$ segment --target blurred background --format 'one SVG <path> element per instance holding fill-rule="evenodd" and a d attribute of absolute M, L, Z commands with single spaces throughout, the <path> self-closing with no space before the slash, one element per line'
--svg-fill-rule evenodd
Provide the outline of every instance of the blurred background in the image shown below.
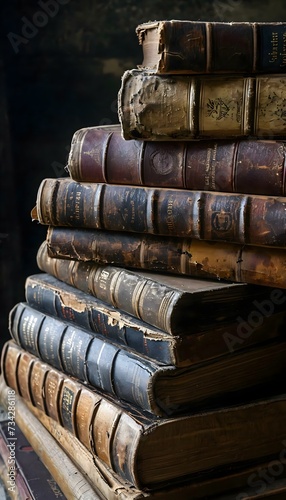
<path fill-rule="evenodd" d="M 37 190 L 42 179 L 46 177 L 58 177 L 67 175 L 65 168 L 72 135 L 79 128 L 103 124 L 117 123 L 117 94 L 123 72 L 127 69 L 135 68 L 142 60 L 141 48 L 138 44 L 135 29 L 138 24 L 149 20 L 180 19 L 211 21 L 286 21 L 286 0 L 166 0 L 146 0 L 139 2 L 128 0 L 6 0 L 2 0 L 0 8 L 1 43 L 0 48 L 0 184 L 1 188 L 0 205 L 0 348 L 9 336 L 7 328 L 8 312 L 18 302 L 24 299 L 24 285 L 26 276 L 38 272 L 36 261 L 37 249 L 46 236 L 46 228 L 31 221 L 30 212 L 35 204 Z"/>

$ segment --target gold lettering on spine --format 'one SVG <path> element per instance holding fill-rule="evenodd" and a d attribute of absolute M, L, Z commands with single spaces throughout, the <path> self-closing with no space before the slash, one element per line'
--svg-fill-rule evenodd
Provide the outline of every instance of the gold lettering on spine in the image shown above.
<path fill-rule="evenodd" d="M 75 202 L 75 206 L 74 211 L 75 215 L 75 219 L 79 221 L 80 219 L 80 204 L 82 193 L 79 191 L 76 192 Z"/>
<path fill-rule="evenodd" d="M 105 270 L 104 270 L 100 273 L 99 278 L 99 288 L 106 290 L 107 288 L 107 281 L 109 277 L 109 272 Z"/>
<path fill-rule="evenodd" d="M 204 190 L 214 190 L 216 189 L 215 176 L 215 165 L 217 153 L 217 144 L 216 142 L 213 146 L 208 148 L 205 163 L 205 175 L 204 180 L 205 180 L 204 184 L 205 184 Z"/>
<path fill-rule="evenodd" d="M 211 189 L 215 190 L 216 189 L 215 174 L 216 170 L 215 166 L 216 164 L 217 148 L 217 143 L 215 143 L 213 147 L 212 154 L 211 172 Z"/>
<path fill-rule="evenodd" d="M 131 218 L 130 223 L 133 224 L 134 224 L 135 220 L 135 204 L 134 200 L 130 200 L 131 212 Z"/>
<path fill-rule="evenodd" d="M 50 378 L 47 381 L 46 387 L 46 391 L 49 398 L 49 407 L 53 408 L 55 406 L 54 403 L 54 398 L 56 394 L 57 390 L 57 382 L 54 380 Z"/>
<path fill-rule="evenodd" d="M 171 233 L 174 229 L 174 219 L 173 212 L 174 198 L 173 200 L 172 198 L 168 200 L 167 207 L 167 214 L 166 221 L 168 229 Z"/>
<path fill-rule="evenodd" d="M 83 363 L 81 356 L 81 348 L 82 350 L 83 341 L 81 338 L 78 343 L 77 349 L 76 366 L 77 374 L 79 374 L 81 370 L 81 367 Z"/>
<path fill-rule="evenodd" d="M 278 33 L 276 32 L 272 32 L 272 35 L 270 43 L 271 43 L 271 52 L 267 53 L 270 57 L 269 62 L 273 63 L 274 62 L 277 60 L 278 56 Z"/>
<path fill-rule="evenodd" d="M 268 54 L 270 57 L 268 62 L 272 63 L 276 62 L 279 56 L 282 56 L 282 64 L 280 64 L 280 67 L 283 67 L 286 63 L 286 32 L 283 33 L 282 38 L 282 50 L 283 51 L 279 52 L 279 42 L 278 33 L 276 32 L 272 32 L 272 35 L 270 43 L 271 43 L 271 50 Z"/>
<path fill-rule="evenodd" d="M 37 317 L 28 315 L 29 316 L 24 317 L 22 326 L 23 338 L 27 348 L 28 347 L 34 348 L 35 345 L 34 332 L 37 321 Z"/>
<path fill-rule="evenodd" d="M 205 188 L 206 190 L 209 188 L 210 182 L 209 172 L 210 172 L 211 153 L 211 148 L 209 148 L 208 147 L 207 152 L 205 167 Z"/>
<path fill-rule="evenodd" d="M 286 32 L 283 33 L 282 42 L 282 52 L 280 54 L 282 57 L 282 63 L 283 64 L 279 65 L 283 67 L 286 63 Z"/>
<path fill-rule="evenodd" d="M 71 416 L 71 409 L 73 402 L 73 397 L 74 395 L 72 391 L 71 391 L 66 387 L 63 388 L 62 399 L 62 410 L 67 413 Z"/>

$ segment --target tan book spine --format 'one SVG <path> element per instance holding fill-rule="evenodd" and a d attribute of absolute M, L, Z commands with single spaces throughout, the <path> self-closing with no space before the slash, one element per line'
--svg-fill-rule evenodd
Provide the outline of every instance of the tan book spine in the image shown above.
<path fill-rule="evenodd" d="M 56 481 L 64 494 L 68 500 L 100 500 L 100 497 L 91 486 L 83 475 L 53 438 L 35 416 L 30 413 L 21 398 L 17 398 L 17 401 L 15 414 L 16 422 L 30 443 L 37 453 L 44 464 Z M 3 377 L 1 377 L 0 384 L 0 398 L 2 406 L 7 407 L 8 395 L 9 388 L 5 385 Z"/>
<path fill-rule="evenodd" d="M 30 357 L 27 351 L 20 356 L 19 361 L 17 366 L 18 378 L 18 383 L 19 393 L 26 401 L 31 401 L 31 394 L 30 387 L 31 373 L 33 365 L 33 361 Z"/>
<path fill-rule="evenodd" d="M 286 125 L 284 119 L 283 104 L 286 97 L 285 82 L 286 77 L 282 74 L 247 77 L 243 76 L 200 76 L 174 75 L 170 76 L 153 74 L 143 71 L 131 70 L 124 73 L 118 98 L 119 116 L 124 139 L 163 140 L 186 140 L 218 138 L 222 139 L 238 137 L 275 138 L 284 138 L 286 134 Z"/>
<path fill-rule="evenodd" d="M 2 370 L 3 377 L 7 385 L 19 394 L 20 392 L 18 381 L 17 370 L 21 355 L 21 353 L 17 345 L 13 343 L 9 344 L 5 343 L 2 349 L 1 356 L 1 366 L 6 368 Z"/>
<path fill-rule="evenodd" d="M 83 443 L 62 426 L 49 417 L 43 412 L 39 410 L 27 402 L 25 402 L 30 412 L 34 414 L 37 418 L 57 441 L 86 478 L 92 485 L 97 490 L 110 500 L 124 500 L 129 498 L 133 500 L 136 500 L 153 497 L 148 493 L 137 490 L 132 484 L 125 481 L 114 473 L 101 461 L 87 450 Z M 87 422 L 86 426 L 88 430 Z"/>
<path fill-rule="evenodd" d="M 39 360 L 38 360 L 37 364 L 33 362 L 31 370 L 29 387 L 30 385 L 30 395 L 32 404 L 37 408 L 43 411 L 46 411 L 45 400 L 45 393 L 43 389 L 45 386 L 45 380 L 49 369 L 47 365 Z"/>
<path fill-rule="evenodd" d="M 43 411 L 51 418 L 78 437 L 87 448 L 92 453 L 124 478 L 134 483 L 134 456 L 143 427 L 129 415 L 125 416 L 120 408 L 91 390 L 85 389 L 85 386 L 40 361 L 34 356 L 26 352 L 10 340 L 5 346 L 2 358 L 2 370 L 5 375 L 5 379 L 12 382 L 9 386 L 18 394 L 19 377 L 25 379 L 20 383 L 25 386 L 29 385 L 31 393 L 28 397 L 28 402 L 33 401 L 33 386 L 30 382 L 30 377 L 34 374 L 43 371 L 46 377 L 38 376 L 38 380 L 43 380 L 42 390 L 44 403 Z M 12 362 L 16 357 L 16 352 L 21 357 L 30 358 L 30 363 L 21 363 L 22 369 L 18 372 L 18 365 Z M 84 416 L 88 415 L 90 419 L 84 421 L 80 411 L 84 407 Z M 129 446 L 131 441 L 135 447 Z M 123 428 L 122 432 L 117 430 Z M 129 437 L 127 442 L 125 436 Z"/>
<path fill-rule="evenodd" d="M 97 433 L 98 439 L 102 438 L 101 442 L 95 443 L 102 456 L 109 460 L 113 471 L 139 488 L 147 488 L 162 487 L 172 480 L 185 479 L 189 474 L 217 471 L 224 467 L 239 466 L 243 463 L 256 464 L 258 459 L 265 462 L 270 457 L 276 456 L 281 450 L 281 442 L 286 439 L 285 422 L 285 413 L 286 399 L 284 394 L 276 397 L 265 397 L 267 385 L 263 384 L 263 398 L 247 404 L 232 405 L 228 407 L 209 409 L 203 412 L 196 412 L 176 418 L 164 419 L 149 417 L 131 407 L 120 406 L 102 395 L 102 400 L 110 405 L 106 419 L 111 425 L 104 428 L 103 411 L 99 419 L 95 418 L 93 422 L 94 427 L 103 425 L 102 430 Z M 281 349 L 279 344 L 274 361 L 276 365 L 279 354 L 282 367 L 285 367 L 285 350 L 280 354 Z M 254 368 L 267 372 L 268 368 L 263 355 L 259 360 L 260 364 Z M 3 360 L 2 369 L 4 373 L 8 368 L 17 372 L 16 367 Z M 6 358 L 9 357 L 9 349 L 17 349 L 11 340 L 7 343 Z M 222 373 L 220 385 L 225 384 L 227 377 Z M 248 377 L 248 370 L 246 365 L 242 363 L 246 378 Z M 275 418 L 275 425 L 269 434 L 269 427 L 273 422 Z M 279 377 L 275 377 L 275 381 L 281 380 L 282 369 Z M 109 435 L 103 437 L 104 429 Z M 113 408 L 118 408 L 117 416 Z M 270 389 L 273 394 L 273 381 Z M 235 379 L 237 374 L 231 372 Z M 20 416 L 23 414 L 18 406 Z M 18 347 L 21 353 L 26 352 Z M 30 444 L 36 449 L 34 442 Z M 206 439 L 201 439 L 202 433 Z M 33 435 L 33 426 L 30 431 Z M 60 479 L 55 475 L 55 480 Z M 59 371 L 59 375 L 65 376 Z M 71 391 L 73 386 L 69 385 Z M 253 357 L 249 354 L 249 359 Z"/>

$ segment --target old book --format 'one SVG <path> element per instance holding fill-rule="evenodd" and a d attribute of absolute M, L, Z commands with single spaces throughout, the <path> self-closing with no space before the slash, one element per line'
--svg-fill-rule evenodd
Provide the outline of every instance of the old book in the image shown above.
<path fill-rule="evenodd" d="M 76 500 L 100 500 L 102 497 L 98 495 L 75 465 L 54 439 L 36 417 L 29 412 L 21 398 L 17 398 L 17 403 L 13 417 L 16 423 L 24 435 L 54 479 L 54 483 L 50 483 L 59 485 L 60 489 L 54 489 L 55 496 L 58 498 L 64 498 Z M 3 378 L 3 374 L 1 372 L 0 383 L 0 401 L 3 407 L 9 410 L 9 400 L 7 388 Z M 16 404 L 16 396 L 15 391 L 18 392 L 15 387 L 12 387 Z M 42 493 L 44 493 L 44 483 L 42 486 Z M 36 498 L 42 499 L 43 495 Z M 15 373 L 16 364 L 13 369 Z M 11 400 L 11 392 L 10 394 L 10 402 Z M 16 357 L 12 356 L 13 360 Z M 21 497 L 22 500 L 26 497 Z M 46 496 L 43 498 L 50 498 Z"/>
<path fill-rule="evenodd" d="M 159 73 L 202 73 L 259 73 L 284 72 L 286 64 L 285 42 L 286 38 L 286 23 L 229 22 L 212 22 L 181 20 L 163 20 L 140 24 L 136 29 L 137 35 L 143 51 L 143 61 L 141 67 L 153 70 Z"/>
<path fill-rule="evenodd" d="M 127 141 L 122 138 L 120 124 L 85 128 L 76 131 L 73 136 L 68 161 L 68 167 L 71 178 L 77 181 L 117 184 L 155 186 L 196 190 L 233 192 L 280 196 L 285 196 L 285 142 L 280 140 L 237 140 L 167 141 L 163 142 L 132 140 Z"/>
<path fill-rule="evenodd" d="M 62 499 L 66 498 L 58 485 L 26 438 L 24 434 L 16 423 L 16 412 L 19 411 L 16 403 L 14 391 L 7 389 L 6 394 L 6 400 L 11 411 L 7 414 L 10 418 L 0 423 L 0 455 L 6 467 L 7 479 L 6 487 L 9 494 L 15 494 L 15 498 L 21 499 L 38 500 L 42 498 L 46 500 Z M 12 410 L 12 401 L 14 404 Z"/>
<path fill-rule="evenodd" d="M 143 410 L 159 416 L 175 415 L 199 408 L 215 407 L 227 398 L 235 402 L 244 400 L 253 389 L 258 394 L 278 381 L 284 369 L 286 354 L 286 343 L 283 337 L 271 340 L 260 345 L 234 352 L 222 357 L 213 359 L 207 362 L 184 368 L 177 368 L 171 365 L 161 365 L 128 350 L 85 330 L 78 328 L 73 324 L 59 320 L 43 313 L 23 303 L 19 303 L 12 309 L 9 319 L 9 328 L 11 336 L 22 348 L 38 357 L 55 368 L 111 395 L 120 400 L 125 401 Z M 19 367 L 19 372 L 28 370 L 29 357 L 24 350 Z M 29 390 L 26 386 L 18 386 L 23 398 Z M 18 384 L 26 379 L 19 377 Z"/>
<path fill-rule="evenodd" d="M 21 384 L 29 387 L 29 401 L 74 434 L 88 450 L 101 460 L 116 473 L 139 488 L 148 489 L 163 487 L 167 482 L 191 479 L 192 475 L 225 471 L 237 467 L 244 467 L 267 461 L 277 456 L 281 451 L 286 435 L 285 423 L 286 399 L 284 395 L 259 400 L 243 405 L 235 405 L 175 418 L 155 418 L 118 403 L 97 391 L 93 390 L 43 363 L 37 358 L 27 353 L 11 341 L 6 343 L 2 353 L 2 371 L 6 384 L 20 394 L 16 381 L 23 377 L 26 381 Z M 18 367 L 24 351 L 30 359 L 31 370 L 22 371 L 19 375 Z M 35 385 L 42 381 L 38 389 L 34 395 Z"/>
<path fill-rule="evenodd" d="M 67 226 L 162 235 L 213 241 L 226 241 L 234 243 L 282 248 L 286 248 L 286 197 L 266 196 L 235 193 L 200 191 L 107 184 L 101 183 L 79 183 L 69 178 L 44 179 L 39 186 L 35 208 L 31 216 L 42 224 L 57 226 Z"/>
<path fill-rule="evenodd" d="M 279 311 L 280 306 L 284 307 L 285 293 L 281 290 L 245 284 L 201 279 L 182 276 L 127 269 L 109 265 L 103 265 L 92 262 L 83 262 L 70 259 L 52 258 L 48 256 L 46 241 L 44 241 L 38 250 L 37 259 L 38 266 L 43 272 L 53 275 L 62 281 L 96 297 L 104 302 L 138 318 L 149 324 L 166 332 L 175 335 L 191 333 L 195 327 L 202 331 L 224 321 L 232 320 L 247 310 L 248 306 L 256 308 L 254 301 L 270 300 L 275 306 L 275 312 Z"/>
<path fill-rule="evenodd" d="M 49 226 L 45 242 L 38 251 L 38 262 L 41 269 L 51 273 L 61 273 L 61 279 L 65 279 L 59 268 L 64 266 L 67 272 L 68 263 L 61 263 L 53 258 L 92 261 L 102 264 L 110 264 L 124 267 L 171 274 L 185 275 L 196 278 L 225 280 L 233 282 L 247 283 L 271 287 L 286 288 L 286 257 L 284 249 L 278 249 L 221 242 L 215 242 L 184 238 L 148 235 L 134 233 Z M 78 265 L 78 269 L 84 270 L 84 266 Z"/>
<path fill-rule="evenodd" d="M 206 327 L 205 331 L 201 331 L 202 325 L 191 325 L 191 334 L 171 335 L 153 327 L 79 290 L 59 280 L 51 275 L 43 273 L 27 277 L 25 287 L 27 303 L 32 307 L 57 318 L 70 321 L 79 327 L 85 328 L 160 363 L 174 365 L 180 367 L 189 366 L 224 355 L 231 351 L 237 350 L 284 334 L 286 323 L 286 311 L 274 312 L 278 304 L 273 304 L 270 310 L 268 301 L 262 308 L 268 316 L 260 314 L 259 322 L 253 326 L 248 325 L 242 318 L 242 306 L 240 310 L 240 315 L 231 322 L 220 321 L 217 325 Z M 253 313 L 253 304 L 251 304 L 248 314 L 243 313 L 246 318 Z"/>
<path fill-rule="evenodd" d="M 254 76 L 198 75 L 193 76 L 183 75 L 158 75 L 151 72 L 135 70 L 129 70 L 124 73 L 118 97 L 118 108 L 123 137 L 127 139 L 162 140 L 187 140 L 217 138 L 224 139 L 234 137 L 286 138 L 286 124 L 283 110 L 286 97 L 286 78 L 284 74 Z"/>
<path fill-rule="evenodd" d="M 79 440 L 59 423 L 49 417 L 26 400 L 25 402 L 28 408 L 40 421 L 52 435 L 76 464 L 95 486 L 101 492 L 110 500 L 125 499 L 140 500 L 146 498 L 160 500 L 190 500 L 202 500 L 206 498 L 217 499 L 219 495 L 226 495 L 225 500 L 230 499 L 229 491 L 233 499 L 248 495 L 254 495 L 254 499 L 264 498 L 267 493 L 277 493 L 286 492 L 285 471 L 281 460 L 285 460 L 285 448 L 281 449 L 276 461 L 271 463 L 259 463 L 251 466 L 240 468 L 235 467 L 225 468 L 221 473 L 217 472 L 194 476 L 178 483 L 170 483 L 166 488 L 153 490 L 139 490 L 115 473 L 105 464 L 85 448 Z M 263 483 L 263 478 L 270 476 L 270 485 Z M 279 470 L 279 479 L 275 476 Z"/>

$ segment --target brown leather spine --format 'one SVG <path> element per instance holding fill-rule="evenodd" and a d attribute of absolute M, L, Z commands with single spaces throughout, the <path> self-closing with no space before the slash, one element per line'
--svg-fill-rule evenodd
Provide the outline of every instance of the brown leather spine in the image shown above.
<path fill-rule="evenodd" d="M 143 51 L 143 63 L 138 67 L 151 69 L 159 73 L 185 74 L 208 73 L 231 73 L 282 72 L 285 67 L 285 57 L 284 44 L 286 28 L 285 23 L 215 22 L 171 20 L 143 23 L 137 27 L 136 32 Z"/>
<path fill-rule="evenodd" d="M 82 261 L 80 266 L 83 274 L 89 271 L 91 263 L 86 261 L 94 261 L 98 263 L 118 265 L 125 267 L 187 275 L 191 277 L 221 279 L 238 282 L 243 282 L 281 288 L 286 288 L 286 263 L 285 250 L 266 247 L 247 246 L 229 243 L 204 241 L 182 238 L 156 237 L 152 235 L 145 235 L 143 239 L 141 235 L 115 232 L 85 230 L 55 227 L 50 227 L 47 236 L 47 243 L 42 244 L 38 252 L 38 264 L 41 269 L 52 274 L 69 283 L 69 269 L 79 269 L 78 263 L 74 259 Z M 51 256 L 47 256 L 47 249 Z M 79 283 L 84 283 L 83 278 Z"/>
<path fill-rule="evenodd" d="M 31 402 L 31 394 L 30 387 L 31 373 L 34 361 L 30 357 L 28 352 L 24 352 L 19 358 L 19 362 L 17 368 L 18 386 L 20 395 L 27 401 Z"/>
<path fill-rule="evenodd" d="M 33 362 L 30 377 L 30 383 L 31 401 L 34 406 L 42 411 L 46 412 L 45 401 L 45 396 L 43 388 L 45 387 L 45 381 L 48 371 L 48 366 L 39 360 L 38 359 Z"/>
<path fill-rule="evenodd" d="M 4 344 L 1 354 L 1 364 L 3 376 L 6 384 L 12 389 L 19 394 L 19 389 L 17 373 L 17 368 L 19 363 L 20 357 L 20 351 L 18 346 L 12 342 Z"/>
<path fill-rule="evenodd" d="M 57 226 L 67 226 L 153 234 L 213 241 L 222 241 L 261 246 L 286 247 L 286 197 L 238 194 L 221 192 L 195 191 L 161 188 L 139 187 L 89 183 L 78 183 L 70 179 L 45 179 L 40 186 L 37 202 L 37 206 L 41 207 L 39 211 L 39 223 Z"/>
<path fill-rule="evenodd" d="M 239 140 L 180 141 L 155 142 L 134 140 L 126 141 L 121 137 L 121 130 L 119 125 L 98 127 L 90 127 L 76 131 L 73 137 L 69 158 L 69 170 L 71 178 L 77 181 L 88 182 L 139 185 L 189 189 L 196 190 L 235 192 L 278 196 L 285 194 L 285 142 L 277 140 Z"/>
<path fill-rule="evenodd" d="M 83 386 L 80 391 L 79 395 L 75 409 L 75 421 L 76 431 L 75 433 L 82 444 L 84 444 L 87 449 L 95 453 L 95 448 L 92 431 L 93 421 L 95 418 L 96 413 L 100 405 L 101 397 L 97 394 L 87 389 Z"/>
<path fill-rule="evenodd" d="M 59 371 L 52 369 L 47 372 L 44 383 L 45 398 L 45 402 L 47 415 L 54 419 L 56 421 L 62 424 L 60 415 L 59 400 L 59 396 L 63 382 L 63 377 Z"/>

